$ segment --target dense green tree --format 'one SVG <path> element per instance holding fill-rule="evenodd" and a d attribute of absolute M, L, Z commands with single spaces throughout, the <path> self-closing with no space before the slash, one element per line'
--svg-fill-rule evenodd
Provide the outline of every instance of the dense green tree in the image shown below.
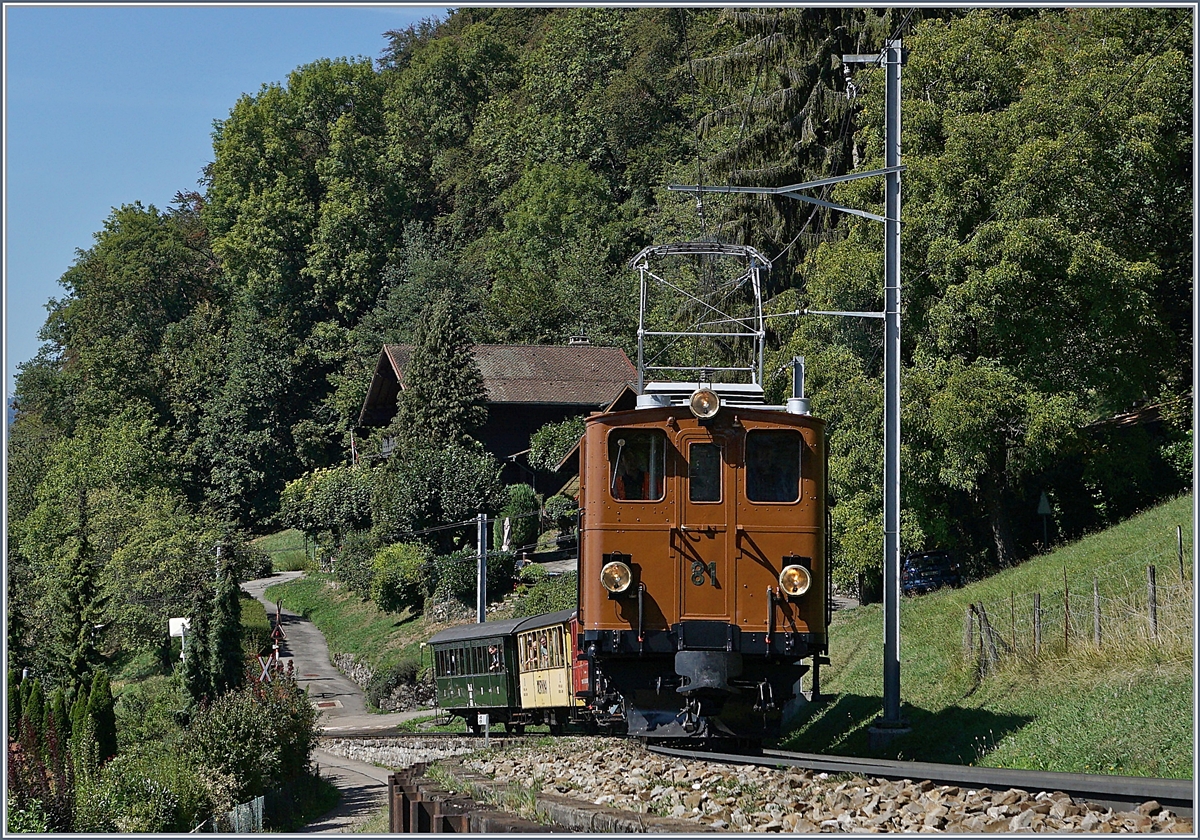
<path fill-rule="evenodd" d="M 1129 237 L 1164 181 L 1179 184 L 1180 160 L 1191 148 L 1180 129 L 1188 117 L 1191 66 L 1169 14 L 1153 17 L 1162 48 L 1151 55 L 1125 15 L 1104 9 L 1012 18 L 1001 12 L 976 11 L 959 20 L 927 20 L 905 42 L 912 50 L 905 74 L 904 366 L 907 545 L 944 540 L 988 543 L 994 561 L 1010 564 L 1021 555 L 1013 516 L 1026 482 L 1072 451 L 1082 424 L 1178 386 L 1186 355 L 1172 337 L 1162 304 L 1162 264 L 1151 255 L 1170 249 L 1175 232 L 1168 224 Z M 878 536 L 853 546 L 852 534 L 877 534 L 878 464 L 878 416 L 879 341 L 857 325 L 805 318 L 781 356 L 798 352 L 810 358 L 817 412 L 847 420 L 834 437 L 834 485 L 843 503 L 834 512 L 836 530 L 855 567 L 878 564 Z M 879 309 L 882 292 L 876 282 L 883 240 L 878 226 L 847 220 L 844 239 L 819 246 L 804 263 L 805 305 L 821 309 Z M 881 160 L 882 92 L 874 71 L 865 72 L 860 139 L 867 168 Z M 868 208 L 880 200 L 880 184 L 859 182 L 838 188 L 839 202 Z M 1063 61 L 1075 68 L 1069 80 L 1062 76 Z M 959 533 L 947 533 L 947 523 L 958 520 Z"/>
<path fill-rule="evenodd" d="M 240 591 L 238 580 L 231 569 L 226 568 L 221 575 L 214 593 L 210 631 L 209 651 L 213 691 L 219 695 L 238 687 L 243 683 L 245 676 L 245 657 L 242 650 L 242 637 Z"/>
<path fill-rule="evenodd" d="M 211 594 L 203 591 L 195 594 L 184 641 L 182 676 L 184 686 L 193 704 L 204 704 L 214 695 L 210 638 L 211 632 Z"/>
<path fill-rule="evenodd" d="M 482 376 L 471 350 L 472 343 L 451 297 L 442 296 L 429 304 L 424 312 L 415 337 L 414 347 L 405 372 L 405 384 L 393 428 L 401 431 L 407 441 L 431 441 L 438 445 L 457 446 L 471 441 L 470 435 L 482 425 L 487 416 Z"/>
<path fill-rule="evenodd" d="M 32 734 L 31 745 L 40 754 L 44 747 L 44 732 L 46 708 L 45 695 L 41 680 L 35 677 L 31 680 L 27 696 L 21 705 L 22 711 L 22 725 L 28 725 Z"/>
<path fill-rule="evenodd" d="M 94 735 L 97 743 L 99 759 L 101 763 L 116 755 L 118 746 L 114 702 L 109 678 L 105 669 L 99 669 L 92 680 L 87 705 L 87 712 L 94 725 Z"/>
<path fill-rule="evenodd" d="M 499 550 L 505 547 L 505 520 L 508 520 L 508 549 L 512 551 L 527 549 L 536 543 L 540 528 L 540 502 L 533 488 L 527 484 L 515 484 L 507 487 L 507 501 L 497 514 L 493 528 L 493 548 Z"/>
<path fill-rule="evenodd" d="M 481 512 L 494 512 L 502 502 L 504 487 L 499 478 L 501 466 L 492 455 L 478 448 L 458 445 L 439 446 L 431 442 L 410 441 L 402 451 L 402 457 L 393 456 L 378 477 L 372 503 L 373 539 L 376 545 L 410 541 L 417 532 L 430 527 L 469 520 Z M 462 544 L 465 531 L 443 530 L 429 535 L 427 539 L 437 546 L 440 553 L 447 553 Z"/>
<path fill-rule="evenodd" d="M 48 741 L 52 732 L 54 740 L 64 746 L 71 735 L 71 725 L 66 693 L 61 686 L 55 689 L 46 708 L 46 716 L 43 730 L 47 735 Z"/>

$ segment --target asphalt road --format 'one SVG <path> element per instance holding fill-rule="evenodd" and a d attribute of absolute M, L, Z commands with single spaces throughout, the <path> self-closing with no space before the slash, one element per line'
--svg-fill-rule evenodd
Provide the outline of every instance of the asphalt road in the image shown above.
<path fill-rule="evenodd" d="M 396 723 L 409 718 L 428 715 L 428 711 L 377 714 L 368 712 L 364 695 L 361 689 L 332 665 L 324 636 L 312 623 L 283 604 L 279 614 L 285 638 L 279 640 L 280 665 L 285 668 L 290 660 L 299 686 L 308 690 L 313 703 L 320 711 L 319 721 L 324 734 L 333 737 L 346 732 L 377 732 L 381 735 L 395 734 Z M 319 766 L 320 774 L 336 785 L 343 793 L 338 806 L 300 831 L 303 833 L 346 833 L 386 805 L 386 785 L 390 770 L 352 759 L 334 755 L 318 748 L 314 753 L 314 762 Z M 299 578 L 303 572 L 284 572 L 272 576 L 243 583 L 242 588 L 265 605 L 270 621 L 274 623 L 278 606 L 262 597 L 267 586 Z"/>

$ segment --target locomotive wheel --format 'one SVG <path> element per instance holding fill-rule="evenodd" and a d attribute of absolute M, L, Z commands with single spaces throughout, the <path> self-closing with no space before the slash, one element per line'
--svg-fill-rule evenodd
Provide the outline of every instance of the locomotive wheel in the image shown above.
<path fill-rule="evenodd" d="M 477 722 L 474 722 L 469 719 L 465 720 L 467 734 L 475 736 L 479 735 L 481 730 Z"/>
<path fill-rule="evenodd" d="M 505 729 L 508 734 L 515 735 L 523 735 L 525 731 L 525 724 L 519 723 L 505 722 Z"/>

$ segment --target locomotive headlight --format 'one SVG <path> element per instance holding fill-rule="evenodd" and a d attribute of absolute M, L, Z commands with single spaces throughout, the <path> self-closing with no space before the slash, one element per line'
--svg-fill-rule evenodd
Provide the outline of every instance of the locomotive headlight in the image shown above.
<path fill-rule="evenodd" d="M 788 596 L 800 596 L 807 592 L 811 585 L 811 576 L 808 570 L 799 565 L 789 565 L 782 570 L 779 577 L 780 587 Z"/>
<path fill-rule="evenodd" d="M 628 589 L 632 581 L 632 571 L 628 565 L 619 561 L 613 561 L 605 564 L 602 568 L 600 577 L 602 585 L 611 593 L 621 593 Z"/>
<path fill-rule="evenodd" d="M 720 407 L 720 400 L 718 396 L 713 390 L 706 388 L 699 388 L 691 395 L 689 403 L 690 410 L 697 418 L 706 419 L 713 417 L 718 411 Z"/>

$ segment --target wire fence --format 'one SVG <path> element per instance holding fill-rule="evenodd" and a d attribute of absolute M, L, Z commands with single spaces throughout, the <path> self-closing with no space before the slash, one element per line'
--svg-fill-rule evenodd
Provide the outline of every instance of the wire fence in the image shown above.
<path fill-rule="evenodd" d="M 983 674 L 996 670 L 1005 659 L 1055 657 L 1112 649 L 1149 646 L 1191 650 L 1194 624 L 1194 593 L 1180 541 L 1176 546 L 1148 546 L 1130 555 L 1091 570 L 1091 575 L 1069 574 L 1064 566 L 1061 585 L 1035 592 L 1010 592 L 1009 598 L 974 602 L 964 609 L 962 650 L 965 661 L 975 663 Z"/>

